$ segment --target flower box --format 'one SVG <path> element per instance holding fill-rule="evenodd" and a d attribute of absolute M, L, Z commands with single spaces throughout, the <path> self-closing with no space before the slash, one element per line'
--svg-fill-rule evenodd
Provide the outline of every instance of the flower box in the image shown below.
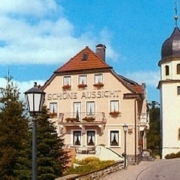
<path fill-rule="evenodd" d="M 78 88 L 83 88 L 87 87 L 87 84 L 80 84 L 79 83 Z"/>
<path fill-rule="evenodd" d="M 121 114 L 120 113 L 119 111 L 114 111 L 109 113 L 111 117 L 117 117 Z"/>
<path fill-rule="evenodd" d="M 57 113 L 53 112 L 54 113 L 49 113 L 49 117 L 52 118 L 57 117 Z"/>
<path fill-rule="evenodd" d="M 93 117 L 87 117 L 87 116 L 82 119 L 83 120 L 88 122 L 92 122 L 96 119 Z"/>
<path fill-rule="evenodd" d="M 71 85 L 67 84 L 68 85 L 64 85 L 63 88 L 62 86 L 63 90 L 67 90 L 71 89 Z"/>
<path fill-rule="evenodd" d="M 100 88 L 104 86 L 105 85 L 101 82 L 99 82 L 92 85 L 96 87 L 96 88 Z"/>
<path fill-rule="evenodd" d="M 77 122 L 79 120 L 76 118 L 66 118 L 65 120 L 68 122 Z"/>

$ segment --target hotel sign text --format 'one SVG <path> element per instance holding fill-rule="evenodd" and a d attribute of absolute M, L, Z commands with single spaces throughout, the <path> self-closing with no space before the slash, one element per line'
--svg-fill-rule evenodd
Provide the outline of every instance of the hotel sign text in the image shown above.
<path fill-rule="evenodd" d="M 66 92 L 58 93 L 48 94 L 47 96 L 47 100 L 60 100 L 75 99 L 79 99 L 79 98 L 83 99 L 87 99 L 102 98 L 118 98 L 119 96 L 120 90 L 115 90 L 113 91 L 94 91 L 78 93 L 76 92 Z"/>

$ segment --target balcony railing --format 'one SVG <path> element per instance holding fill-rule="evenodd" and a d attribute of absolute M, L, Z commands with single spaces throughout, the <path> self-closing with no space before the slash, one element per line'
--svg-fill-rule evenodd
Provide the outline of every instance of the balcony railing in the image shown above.
<path fill-rule="evenodd" d="M 83 112 L 79 112 L 81 113 L 75 112 L 77 113 L 73 112 L 75 113 L 59 113 L 59 115 L 58 120 L 60 124 L 71 123 L 76 124 L 76 123 L 80 124 L 79 123 L 83 124 L 90 123 L 105 123 L 106 121 L 105 117 L 105 113 L 101 112 L 91 113 L 90 114 Z"/>

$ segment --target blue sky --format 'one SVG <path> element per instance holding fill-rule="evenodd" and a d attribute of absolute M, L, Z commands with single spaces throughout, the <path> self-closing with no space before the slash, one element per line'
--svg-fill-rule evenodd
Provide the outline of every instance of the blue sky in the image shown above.
<path fill-rule="evenodd" d="M 106 45 L 106 62 L 113 67 L 116 72 L 139 83 L 146 83 L 148 92 L 148 102 L 155 100 L 159 102 L 159 91 L 157 87 L 160 75 L 159 70 L 158 63 L 161 58 L 161 48 L 162 44 L 171 34 L 175 26 L 174 15 L 174 1 L 170 0 L 163 1 L 159 0 L 144 1 L 142 0 L 137 1 L 129 0 L 114 1 L 110 0 L 90 0 L 86 1 L 78 0 L 13 0 L 7 0 L 0 4 L 0 87 L 4 86 L 5 82 L 4 78 L 9 70 L 21 92 L 25 91 L 32 87 L 34 80 L 42 84 L 52 75 L 55 70 L 85 47 L 88 46 L 94 51 L 97 44 L 101 43 Z"/>

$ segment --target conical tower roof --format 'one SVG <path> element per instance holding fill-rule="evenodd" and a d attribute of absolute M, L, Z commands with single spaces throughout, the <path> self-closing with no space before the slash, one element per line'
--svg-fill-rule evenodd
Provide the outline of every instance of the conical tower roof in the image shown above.
<path fill-rule="evenodd" d="M 167 58 L 174 57 L 180 57 L 180 31 L 178 27 L 175 27 L 173 32 L 170 37 L 166 40 L 165 41 L 162 46 L 161 55 L 162 60 Z"/>

